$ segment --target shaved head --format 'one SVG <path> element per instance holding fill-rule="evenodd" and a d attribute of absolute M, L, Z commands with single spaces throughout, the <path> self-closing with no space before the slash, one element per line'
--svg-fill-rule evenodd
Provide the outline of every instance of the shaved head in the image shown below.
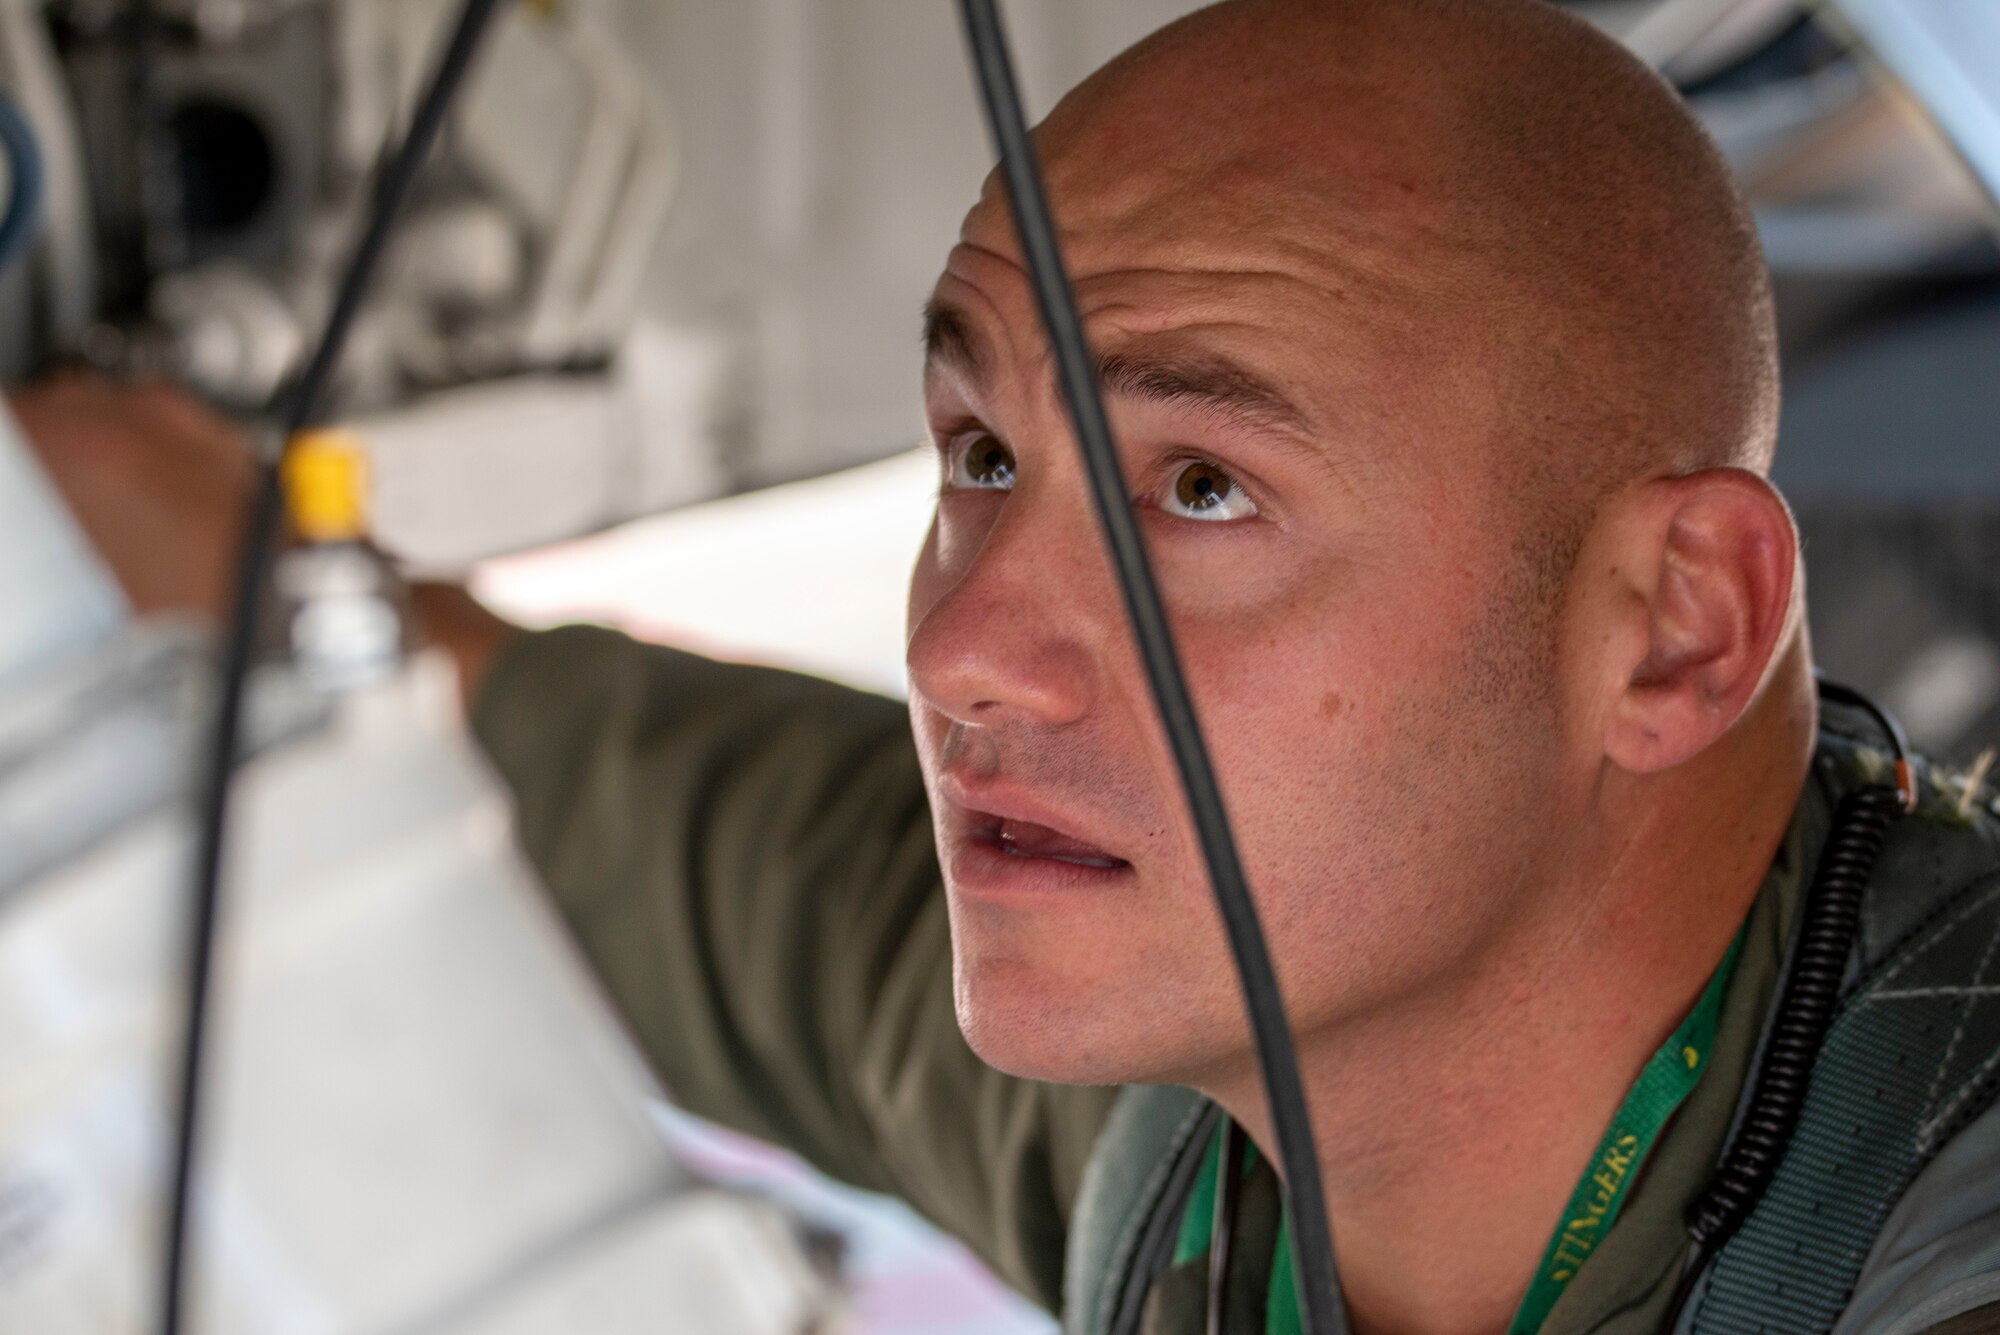
<path fill-rule="evenodd" d="M 1648 940 L 1683 941 L 1706 977 L 1718 916 L 1683 887 L 1741 883 L 1701 866 L 1654 886 L 1635 877 L 1637 832 L 1751 821 L 1735 848 L 1764 859 L 1796 796 L 1810 714 L 1790 515 L 1767 482 L 1778 404 L 1771 297 L 1754 229 L 1717 152 L 1669 86 L 1590 26 L 1539 0 L 1229 0 L 1186 17 L 1124 53 L 1065 97 L 1035 133 L 1063 248 L 1124 469 L 1302 1041 L 1345 1072 L 1364 1049 L 1388 1072 L 1442 1033 L 1530 998 L 1575 964 L 1564 945 L 1685 913 Z M 981 1056 L 1010 1070 L 1061 1080 L 1167 1080 L 1256 1097 L 1255 1064 L 1199 853 L 1100 538 L 1001 179 L 995 173 L 966 220 L 927 311 L 926 420 L 942 466 L 936 522 L 911 580 L 911 712 L 946 865 L 961 1023 Z M 1639 986 L 1645 975 L 1611 968 L 1605 988 Z"/>

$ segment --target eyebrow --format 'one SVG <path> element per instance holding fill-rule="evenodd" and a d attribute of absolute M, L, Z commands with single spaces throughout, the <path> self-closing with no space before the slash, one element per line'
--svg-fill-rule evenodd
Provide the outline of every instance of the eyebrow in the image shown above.
<path fill-rule="evenodd" d="M 1280 428 L 1303 433 L 1308 427 L 1304 416 L 1280 391 L 1253 373 L 1227 359 L 1208 354 L 1172 354 L 1116 353 L 1099 357 L 1098 373 L 1101 384 L 1111 395 L 1207 411 L 1243 427 Z"/>
<path fill-rule="evenodd" d="M 1098 379 L 1106 394 L 1211 412 L 1238 425 L 1306 432 L 1308 424 L 1304 415 L 1277 387 L 1233 361 L 1208 353 L 1123 351 L 1098 357 Z M 925 308 L 923 335 L 927 365 L 959 365 L 978 377 L 986 373 L 989 362 L 987 346 L 961 310 L 934 298 Z"/>
<path fill-rule="evenodd" d="M 985 346 L 961 310 L 933 297 L 924 308 L 923 342 L 927 369 L 931 364 L 953 364 L 983 374 L 988 360 Z"/>

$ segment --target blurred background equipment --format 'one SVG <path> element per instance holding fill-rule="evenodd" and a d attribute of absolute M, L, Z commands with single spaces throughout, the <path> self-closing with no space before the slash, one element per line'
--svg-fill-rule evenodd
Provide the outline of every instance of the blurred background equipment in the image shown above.
<path fill-rule="evenodd" d="M 460 736 L 434 663 L 335 701 L 321 693 L 323 636 L 259 671 L 223 974 L 222 1047 L 197 1228 L 196 1328 L 232 1332 L 836 1331 L 1017 1330 L 1040 1323 L 912 1218 L 666 1114 L 509 850 L 504 804 Z M 688 7 L 689 47 L 662 33 L 663 6 L 610 3 L 530 6 L 483 60 L 345 364 L 340 406 L 369 452 L 377 535 L 399 555 L 446 568 L 708 496 L 883 453 L 914 414 L 898 401 L 863 447 L 766 449 L 763 328 L 784 325 L 780 280 L 817 264 L 817 235 L 741 225 L 790 185 L 794 144 L 827 110 L 794 95 L 805 7 Z M 173 995 L 188 828 L 181 808 L 191 741 L 210 702 L 209 644 L 190 627 L 133 621 L 15 441 L 0 432 L 0 586 L 12 597 L 0 691 L 0 1201 L 0 1327 L 64 1335 L 151 1329 Z M 60 360 L 181 378 L 224 407 L 254 412 L 288 381 L 327 303 L 371 164 L 402 119 L 446 6 L 426 3 L 0 3 L 0 90 L 18 98 L 29 134 L 11 136 L 0 237 L 0 366 L 13 379 Z M 679 257 L 652 264 L 680 155 L 692 137 L 706 149 L 716 200 Z M 969 104 L 955 162 L 897 259 L 913 276 L 936 262 L 930 229 L 977 186 L 979 132 Z M 654 63 L 775 105 L 696 138 L 667 109 L 674 83 Z M 356 588 L 320 579 L 329 550 L 300 549 L 290 590 L 301 610 L 353 612 Z M 1149 25 L 1132 13 L 1088 54 L 1047 38 L 1068 56 L 1058 87 Z M 847 78 L 874 81 L 880 53 L 856 47 Z M 915 299 L 892 316 L 914 343 Z M 877 36 L 906 26 L 884 7 Z"/>
<path fill-rule="evenodd" d="M 352 344 L 342 388 L 348 415 L 376 443 L 377 529 L 405 560 L 438 571 L 696 501 L 878 458 L 914 435 L 914 311 L 987 160 L 948 12 L 895 0 L 645 3 L 641 0 L 542 0 L 497 31 L 439 158 L 399 232 L 397 259 Z M 258 407 L 294 367 L 330 289 L 369 167 L 404 114 L 445 5 L 429 0 L 0 0 L 0 86 L 15 91 L 48 157 L 46 244 L 0 293 L 0 374 L 17 374 L 54 354 L 183 377 L 223 404 Z M 1174 0 L 1034 1 L 1019 6 L 1026 79 L 1045 102 L 1117 48 L 1189 7 Z"/>
<path fill-rule="evenodd" d="M 506 804 L 462 739 L 443 664 L 429 661 L 334 710 L 308 682 L 276 663 L 256 682 L 231 908 L 219 1070 L 197 1218 L 200 1329 L 221 1332 L 439 1331 L 472 1335 L 653 1332 L 687 1319 L 704 1331 L 781 1334 L 839 1328 L 846 1303 L 826 1243 L 795 1214 L 761 1198 L 709 1188 L 682 1168 L 646 1111 L 651 1087 L 512 852 Z M 151 1331 L 169 1100 L 164 1055 L 174 1034 L 190 826 L 176 799 L 214 679 L 202 640 L 184 627 L 129 622 L 111 585 L 50 503 L 10 430 L 0 434 L 9 523 L 0 524 L 0 587 L 23 592 L 0 661 L 0 1143 L 0 1330 L 73 1335 Z"/>
<path fill-rule="evenodd" d="M 118 370 L 169 373 L 228 407 L 260 409 L 294 372 L 332 294 L 372 163 L 406 112 L 440 12 L 436 4 L 291 0 L 58 0 L 45 6 L 10 0 L 3 63 L 64 167 L 50 176 L 51 231 L 28 301 L 13 304 L 0 364 L 16 375 L 53 352 Z M 488 510 L 484 542 L 511 546 L 686 501 L 714 490 L 700 464 L 647 464 L 647 432 L 631 377 L 614 376 L 674 182 L 675 156 L 664 112 L 619 42 L 602 24 L 571 7 L 539 5 L 535 17 L 507 24 L 480 86 L 399 233 L 397 260 L 344 358 L 342 396 L 349 415 L 380 414 L 424 400 L 437 431 L 478 435 L 490 459 L 542 477 L 549 506 L 536 515 Z M 481 410 L 494 395 L 516 404 L 559 403 L 562 417 Z M 567 498 L 545 483 L 568 475 L 595 487 Z M 685 376 L 659 380 L 661 394 L 702 392 Z M 422 440 L 397 452 L 398 460 L 422 454 Z"/>
<path fill-rule="evenodd" d="M 346 425 L 367 450 L 375 536 L 419 570 L 466 574 L 497 609 L 534 624 L 587 616 L 724 654 L 783 662 L 892 692 L 901 686 L 903 580 L 927 519 L 935 464 L 916 451 L 918 309 L 991 160 L 949 6 L 891 0 L 555 0 L 526 6 L 497 33 L 411 210 L 340 387 Z M 350 1334 L 679 1330 L 1003 1334 L 1051 1329 L 913 1219 L 666 1113 L 507 846 L 504 802 L 464 745 L 427 660 L 335 704 L 278 655 L 257 680 L 231 931 L 200 1287 L 215 1331 Z M 1787 386 L 1778 476 L 1805 533 L 1815 651 L 1830 671 L 1892 704 L 1926 750 L 1969 765 L 2000 733 L 2000 5 L 1936 0 L 1568 0 L 1668 73 L 1718 138 L 1753 202 L 1775 276 Z M 425 0 L 0 0 L 0 377 L 66 359 L 182 377 L 224 406 L 256 408 L 291 374 L 325 305 L 369 169 L 402 121 L 448 5 Z M 161 1043 L 187 828 L 179 809 L 209 680 L 206 641 L 188 626 L 134 621 L 11 434 L 0 429 L 0 1129 L 0 1331 L 122 1335 L 146 1328 L 166 1089 Z M 1032 110 L 1195 0 L 1014 0 L 1008 12 Z"/>

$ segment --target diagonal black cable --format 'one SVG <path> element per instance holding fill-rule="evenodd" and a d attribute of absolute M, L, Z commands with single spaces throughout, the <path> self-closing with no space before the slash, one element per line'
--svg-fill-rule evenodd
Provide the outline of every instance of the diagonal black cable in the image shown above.
<path fill-rule="evenodd" d="M 1015 82 L 1008 47 L 994 0 L 961 0 L 961 9 L 983 102 L 1012 201 L 1015 220 L 1112 559 L 1148 679 L 1175 757 L 1239 975 L 1271 1109 L 1291 1214 L 1302 1310 L 1307 1335 L 1337 1335 L 1345 1324 L 1309 1111 L 1282 997 L 1148 559 L 1132 512 L 1090 353 L 1065 269 Z"/>
<path fill-rule="evenodd" d="M 164 1335 L 178 1335 L 184 1326 L 190 1212 L 223 853 L 240 738 L 244 693 L 257 633 L 257 613 L 283 514 L 279 464 L 295 435 L 316 421 L 349 331 L 381 259 L 405 195 L 427 157 L 450 104 L 500 0 L 466 0 L 398 151 L 384 163 L 375 180 L 367 221 L 312 356 L 278 416 L 283 424 L 277 447 L 262 463 L 259 481 L 240 534 L 230 623 L 218 672 L 219 688 L 200 792 L 197 842 L 186 966 L 186 999 L 161 1289 L 160 1328 Z"/>

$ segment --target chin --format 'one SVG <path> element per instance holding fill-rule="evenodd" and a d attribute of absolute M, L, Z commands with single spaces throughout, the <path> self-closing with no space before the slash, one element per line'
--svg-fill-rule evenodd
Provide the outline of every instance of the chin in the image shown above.
<path fill-rule="evenodd" d="M 1082 975 L 1025 961 L 982 954 L 954 946 L 954 993 L 958 1022 L 972 1050 L 986 1063 L 1007 1074 L 1054 1083 L 1092 1085 L 1176 1082 L 1175 1073 L 1188 1068 L 1187 1053 L 1176 1050 L 1189 1029 L 1176 1021 L 1170 998 L 1162 997 L 1157 981 L 1138 990 L 1121 986 L 1100 967 Z"/>
<path fill-rule="evenodd" d="M 1052 1083 L 1090 1085 L 1129 1083 L 1134 1080 L 1133 1063 L 1101 1043 L 1085 1041 L 1084 1032 L 1098 1026 L 1078 1022 L 1072 1008 L 1035 1000 L 998 999 L 991 995 L 996 989 L 977 983 L 957 988 L 957 1014 L 959 1025 L 973 1051 L 988 1065 L 1009 1075 Z"/>

